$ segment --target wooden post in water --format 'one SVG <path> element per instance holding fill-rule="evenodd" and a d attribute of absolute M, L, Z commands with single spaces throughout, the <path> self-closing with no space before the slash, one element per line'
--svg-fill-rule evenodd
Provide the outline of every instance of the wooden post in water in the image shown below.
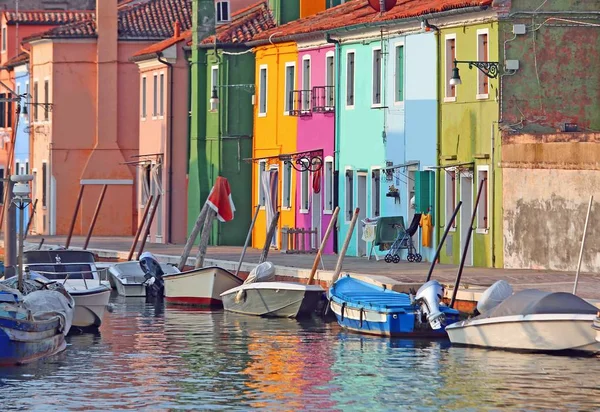
<path fill-rule="evenodd" d="M 141 233 L 144 227 L 146 220 L 148 214 L 151 207 L 154 196 L 152 194 L 148 199 L 146 204 L 142 218 L 138 225 L 138 229 L 137 230 L 131 247 L 128 256 L 127 261 L 131 261 L 135 251 Z"/>
<path fill-rule="evenodd" d="M 265 262 L 268 256 L 273 237 L 277 228 L 277 224 L 280 216 L 280 211 L 277 211 L 274 215 L 269 227 L 266 238 L 262 253 L 259 260 L 259 264 Z"/>
<path fill-rule="evenodd" d="M 199 247 L 198 252 L 196 256 L 195 267 L 197 269 L 203 267 L 204 260 L 209 240 L 210 234 L 212 231 L 212 224 L 216 216 L 216 212 L 211 208 L 209 208 L 205 219 L 200 238 Z"/>
<path fill-rule="evenodd" d="M 74 210 L 72 219 L 67 238 L 65 245 L 66 250 L 67 249 L 69 248 L 76 221 L 80 207 L 82 198 L 84 191 L 85 185 L 80 185 L 80 189 L 76 203 L 75 210 Z"/>
<path fill-rule="evenodd" d="M 150 213 L 149 221 L 148 222 L 142 238 L 139 251 L 138 250 L 137 260 L 139 260 L 140 256 L 143 252 L 147 239 L 148 236 L 150 232 L 152 223 L 161 197 L 161 193 L 157 194 L 155 200 L 154 205 L 151 212 Z"/>
<path fill-rule="evenodd" d="M 573 291 L 574 296 L 577 290 L 579 276 L 581 267 L 586 236 L 589 220 L 590 215 L 592 207 L 593 200 L 593 196 L 590 196 L 589 204 L 583 233 L 582 238 L 580 251 L 577 268 L 576 272 L 576 276 Z"/>
<path fill-rule="evenodd" d="M 206 218 L 208 211 L 209 207 L 207 203 L 205 203 L 202 209 L 188 238 L 182 254 L 178 268 L 181 271 L 183 271 L 196 239 L 199 233 Z"/>
<path fill-rule="evenodd" d="M 307 282 L 308 285 L 312 284 L 314 278 L 325 246 L 330 235 L 332 231 L 336 224 L 339 211 L 339 206 L 335 208 L 335 209 L 332 215 L 331 220 L 329 224 L 325 234 L 322 240 L 318 251 L 313 264 L 309 278 Z"/>
<path fill-rule="evenodd" d="M 104 184 L 106 185 L 103 185 L 102 191 L 95 210 L 94 213 L 85 241 L 83 248 L 83 250 L 86 250 L 88 246 L 91 236 L 97 220 L 98 215 L 102 205 L 108 185 Z"/>
<path fill-rule="evenodd" d="M 458 212 L 462 204 L 462 201 L 460 201 L 456 207 L 450 220 L 447 224 L 445 231 L 439 243 L 434 256 L 432 260 L 426 280 L 427 283 L 431 278 L 431 276 L 442 248 L 449 231 L 452 226 L 454 222 Z"/>
<path fill-rule="evenodd" d="M 33 204 L 32 207 L 32 211 L 29 217 L 28 223 L 24 234 L 24 241 L 25 241 L 30 230 L 31 225 L 35 216 L 37 207 L 38 199 L 36 199 Z"/>
<path fill-rule="evenodd" d="M 244 259 L 248 244 L 252 234 L 252 232 L 260 210 L 260 205 L 257 205 L 256 208 L 255 213 L 248 232 L 239 262 L 236 270 L 235 275 L 238 276 L 240 270 Z"/>
<path fill-rule="evenodd" d="M 462 274 L 463 269 L 471 239 L 473 230 L 473 226 L 476 215 L 477 209 L 481 195 L 484 185 L 480 184 L 475 204 L 472 213 L 469 229 L 466 237 L 465 244 L 462 255 L 456 279 L 452 296 L 449 307 L 453 309 L 456 298 Z"/>
<path fill-rule="evenodd" d="M 343 261 L 350 241 L 353 234 L 356 223 L 359 215 L 360 209 L 356 208 L 349 226 L 344 243 L 340 252 L 339 251 L 338 259 L 331 283 L 332 285 L 338 279 L 341 272 L 342 266 Z"/>

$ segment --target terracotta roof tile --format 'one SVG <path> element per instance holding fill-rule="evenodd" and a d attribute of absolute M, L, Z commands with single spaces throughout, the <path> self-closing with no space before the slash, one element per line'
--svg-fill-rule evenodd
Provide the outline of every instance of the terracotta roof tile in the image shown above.
<path fill-rule="evenodd" d="M 155 40 L 167 38 L 173 36 L 173 22 L 179 21 L 182 30 L 191 29 L 191 0 L 148 0 L 144 2 L 121 6 L 118 13 L 119 40 L 133 40 L 137 39 L 150 40 Z M 26 39 L 25 42 L 41 38 L 87 38 L 96 36 L 96 23 L 93 19 L 78 23 L 64 25 L 50 30 L 40 35 L 36 35 Z"/>
<path fill-rule="evenodd" d="M 37 25 L 58 25 L 67 24 L 75 22 L 80 22 L 94 18 L 94 12 L 90 11 L 23 11 L 19 12 L 11 11 L 4 11 L 3 15 L 8 25 L 16 24 Z"/>
<path fill-rule="evenodd" d="M 7 68 L 12 68 L 16 66 L 18 66 L 25 63 L 29 61 L 29 55 L 26 53 L 21 53 L 16 56 L 10 59 L 5 63 L 4 67 Z"/>
<path fill-rule="evenodd" d="M 175 44 L 176 44 L 182 41 L 190 41 L 192 34 L 192 30 L 187 30 L 178 37 L 171 37 L 160 42 L 154 44 L 141 50 L 133 55 L 133 60 L 140 60 L 138 58 L 144 56 L 156 55 L 157 53 L 161 52 Z"/>
<path fill-rule="evenodd" d="M 276 26 L 274 19 L 267 2 L 263 0 L 238 11 L 232 15 L 232 22 L 217 27 L 216 32 L 217 43 L 241 43 L 249 41 L 259 34 Z M 215 37 L 214 35 L 203 40 L 202 44 L 214 43 Z"/>
<path fill-rule="evenodd" d="M 267 40 L 271 34 L 275 34 L 274 41 L 278 38 L 323 31 L 332 30 L 346 26 L 367 23 L 373 23 L 420 16 L 450 10 L 468 7 L 487 6 L 491 5 L 492 0 L 398 0 L 396 6 L 382 15 L 371 8 L 366 0 L 350 0 L 343 4 L 308 17 L 298 20 L 289 23 L 261 33 L 255 36 L 253 40 Z"/>

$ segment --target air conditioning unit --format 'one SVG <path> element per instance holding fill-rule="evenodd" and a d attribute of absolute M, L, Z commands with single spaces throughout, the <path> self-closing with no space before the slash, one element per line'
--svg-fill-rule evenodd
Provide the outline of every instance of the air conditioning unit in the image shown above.
<path fill-rule="evenodd" d="M 215 3 L 216 10 L 215 13 L 216 20 L 216 24 L 222 24 L 231 22 L 230 9 L 231 11 L 230 4 L 230 0 L 217 0 Z"/>

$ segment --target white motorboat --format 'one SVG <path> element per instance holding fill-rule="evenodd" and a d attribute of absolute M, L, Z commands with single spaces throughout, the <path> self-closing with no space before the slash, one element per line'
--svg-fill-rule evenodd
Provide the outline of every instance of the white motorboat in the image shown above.
<path fill-rule="evenodd" d="M 596 341 L 599 342 L 600 342 L 600 313 L 599 311 L 595 320 L 594 319 L 593 327 L 596 331 Z"/>
<path fill-rule="evenodd" d="M 221 294 L 224 309 L 228 311 L 250 315 L 269 317 L 279 317 L 292 318 L 312 314 L 316 309 L 324 293 L 324 289 L 317 285 L 306 285 L 298 283 L 273 281 L 275 277 L 275 268 L 271 262 L 264 262 L 253 269 L 245 282 L 241 285 L 228 290 Z"/>
<path fill-rule="evenodd" d="M 449 325 L 446 330 L 452 343 L 457 344 L 511 350 L 520 350 L 550 352 L 570 350 L 588 352 L 600 352 L 600 343 L 596 341 L 592 325 L 596 316 L 597 308 L 573 294 L 561 292 L 555 293 L 529 289 L 518 292 L 503 299 L 493 295 L 499 288 L 506 290 L 507 282 L 499 281 L 486 291 L 477 307 L 481 314 L 470 319 Z M 496 301 L 490 304 L 490 297 Z"/>
<path fill-rule="evenodd" d="M 140 261 L 130 261 L 126 262 L 116 263 L 108 268 L 110 276 L 110 283 L 112 288 L 117 290 L 119 295 L 129 297 L 142 297 L 146 296 L 146 279 L 145 274 L 140 265 Z M 166 264 L 159 264 L 164 274 L 170 274 L 181 273 L 175 266 L 173 266 Z"/>
<path fill-rule="evenodd" d="M 73 319 L 73 326 L 80 329 L 97 328 L 101 326 L 105 311 L 108 305 L 111 291 L 108 280 L 102 280 L 99 271 L 95 266 L 94 255 L 87 251 L 63 250 L 36 250 L 24 252 L 24 261 L 25 269 L 39 274 L 50 280 L 60 281 L 75 301 L 75 307 Z"/>

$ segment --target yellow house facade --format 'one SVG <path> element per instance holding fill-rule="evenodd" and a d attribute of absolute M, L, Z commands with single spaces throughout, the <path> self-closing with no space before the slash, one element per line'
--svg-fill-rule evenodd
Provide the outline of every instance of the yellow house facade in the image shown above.
<path fill-rule="evenodd" d="M 264 246 L 271 217 L 275 211 L 280 211 L 276 234 L 271 245 L 281 249 L 281 228 L 295 226 L 295 182 L 293 169 L 290 164 L 285 162 L 287 155 L 296 152 L 298 116 L 289 115 L 292 108 L 289 90 L 296 90 L 298 54 L 296 44 L 292 42 L 287 43 L 271 44 L 267 44 L 254 48 L 256 65 L 254 109 L 253 162 L 252 190 L 254 207 L 260 204 L 260 210 L 252 234 L 252 246 L 260 249 Z"/>

